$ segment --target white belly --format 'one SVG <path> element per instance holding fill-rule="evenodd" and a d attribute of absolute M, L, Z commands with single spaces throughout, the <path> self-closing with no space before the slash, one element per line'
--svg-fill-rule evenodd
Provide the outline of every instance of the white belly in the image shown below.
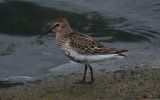
<path fill-rule="evenodd" d="M 123 56 L 119 56 L 118 54 L 113 54 L 99 55 L 84 55 L 80 54 L 73 49 L 68 45 L 64 44 L 66 45 L 61 46 L 61 47 L 64 51 L 67 56 L 69 56 L 69 58 L 70 58 L 74 61 L 82 63 L 92 63 L 104 60 L 111 58 L 118 57 L 119 58 L 123 58 Z"/>
<path fill-rule="evenodd" d="M 111 58 L 115 58 L 115 57 L 119 58 L 123 58 L 124 57 L 117 55 L 119 54 L 113 54 L 99 55 L 83 55 L 76 53 L 72 53 L 70 56 L 76 60 L 79 61 L 86 63 L 84 62 L 88 63 L 92 63 L 105 60 Z"/>

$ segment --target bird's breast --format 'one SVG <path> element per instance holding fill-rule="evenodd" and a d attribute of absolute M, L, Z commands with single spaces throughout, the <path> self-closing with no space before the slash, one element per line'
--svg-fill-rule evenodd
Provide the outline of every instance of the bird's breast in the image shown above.
<path fill-rule="evenodd" d="M 82 62 L 82 60 L 85 60 L 79 56 L 81 55 L 68 44 L 70 43 L 60 43 L 59 45 L 60 47 L 68 57 L 72 60 L 76 62 Z"/>
<path fill-rule="evenodd" d="M 58 42 L 60 43 L 58 44 L 63 51 L 64 51 L 66 55 L 71 55 L 73 51 L 74 50 L 70 47 L 69 43 L 67 43 L 60 41 L 62 42 Z"/>

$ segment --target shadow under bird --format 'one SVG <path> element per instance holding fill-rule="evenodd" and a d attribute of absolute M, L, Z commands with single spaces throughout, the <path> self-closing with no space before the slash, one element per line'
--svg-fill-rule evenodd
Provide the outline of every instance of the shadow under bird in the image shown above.
<path fill-rule="evenodd" d="M 47 34 L 47 33 L 54 32 L 56 35 L 56 42 L 59 46 L 69 58 L 75 62 L 84 64 L 85 66 L 85 68 L 83 78 L 79 83 L 85 83 L 86 79 L 86 72 L 89 67 L 91 74 L 91 79 L 89 82 L 89 83 L 93 83 L 94 82 L 92 66 L 91 68 L 90 64 L 93 63 L 100 61 L 105 60 L 109 58 L 115 58 L 113 57 L 122 58 L 127 56 L 121 53 L 126 52 L 128 51 L 124 49 L 111 48 L 107 47 L 106 47 L 102 44 L 93 38 L 89 36 L 79 32 L 75 31 L 70 27 L 69 22 L 65 19 L 67 18 L 58 18 L 50 22 L 50 26 L 51 26 L 49 30 L 38 37 L 40 38 Z"/>

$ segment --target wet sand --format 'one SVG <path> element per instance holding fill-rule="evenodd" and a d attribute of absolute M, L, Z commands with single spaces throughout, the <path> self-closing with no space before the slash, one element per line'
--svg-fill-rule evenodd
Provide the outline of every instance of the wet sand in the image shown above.
<path fill-rule="evenodd" d="M 152 68 L 152 69 L 147 65 L 137 65 L 136 67 L 135 65 L 133 69 L 122 68 L 121 70 L 113 71 L 107 72 L 109 71 L 103 70 L 95 71 L 95 83 L 93 84 L 76 84 L 75 82 L 82 78 L 82 73 L 71 73 L 67 75 L 61 75 L 54 77 L 49 77 L 48 79 L 40 81 L 37 81 L 33 83 L 30 83 L 22 85 L 14 86 L 6 88 L 1 88 L 0 91 L 0 100 L 34 100 L 32 99 L 39 100 L 159 100 L 160 98 L 160 70 L 157 65 L 157 68 Z M 86 77 L 89 78 L 89 75 Z"/>

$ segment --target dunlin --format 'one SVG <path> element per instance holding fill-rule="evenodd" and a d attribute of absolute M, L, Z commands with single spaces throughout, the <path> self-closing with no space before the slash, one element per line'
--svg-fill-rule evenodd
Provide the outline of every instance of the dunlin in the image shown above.
<path fill-rule="evenodd" d="M 58 18 L 50 22 L 51 27 L 50 27 L 49 31 L 48 31 L 38 37 L 41 37 L 50 32 L 55 32 L 56 36 L 56 41 L 59 46 L 65 53 L 70 59 L 78 63 L 81 63 L 85 65 L 85 68 L 83 78 L 80 82 L 83 83 L 85 83 L 86 79 L 86 74 L 87 68 L 89 68 L 91 73 L 91 80 L 88 82 L 92 83 L 94 82 L 92 66 L 91 68 L 90 64 L 93 63 L 111 58 L 117 57 L 120 58 L 127 57 L 123 54 L 121 53 L 128 51 L 124 49 L 111 48 L 107 47 L 106 47 L 102 44 L 93 38 L 85 34 L 75 31 L 70 27 L 69 22 L 65 19 L 67 18 Z"/>

